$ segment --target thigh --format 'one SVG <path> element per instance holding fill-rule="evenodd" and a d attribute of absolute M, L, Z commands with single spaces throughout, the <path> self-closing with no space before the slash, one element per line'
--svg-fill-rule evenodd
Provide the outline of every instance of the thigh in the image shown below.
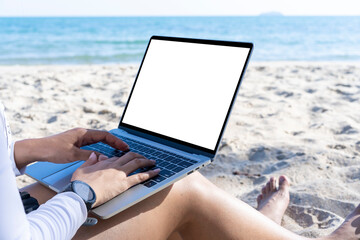
<path fill-rule="evenodd" d="M 94 226 L 80 227 L 73 239 L 162 239 L 172 239 L 177 240 L 181 239 L 180 235 L 176 232 L 180 226 L 184 225 L 187 219 L 186 206 L 183 205 L 188 201 L 186 194 L 186 190 L 180 184 L 175 184 L 159 192 L 109 219 L 105 220 L 98 219 L 98 223 Z M 35 183 L 20 190 L 26 191 L 38 200 L 41 205 L 57 193 L 38 183 Z"/>
<path fill-rule="evenodd" d="M 30 195 L 38 200 L 39 204 L 43 204 L 44 203 L 51 198 L 57 194 L 56 192 L 44 186 L 37 182 L 20 189 L 20 191 L 25 191 L 30 193 Z"/>

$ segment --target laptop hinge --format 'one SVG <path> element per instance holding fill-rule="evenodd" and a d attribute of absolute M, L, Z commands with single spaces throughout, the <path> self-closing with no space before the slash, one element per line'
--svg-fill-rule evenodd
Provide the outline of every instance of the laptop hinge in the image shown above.
<path fill-rule="evenodd" d="M 191 154 L 195 154 L 206 157 L 211 158 L 211 159 L 215 157 L 215 155 L 189 146 L 187 146 L 168 140 L 158 137 L 148 134 L 144 133 L 128 128 L 119 126 L 118 130 L 122 130 L 130 134 L 150 140 L 164 145 L 168 146 L 187 152 Z"/>

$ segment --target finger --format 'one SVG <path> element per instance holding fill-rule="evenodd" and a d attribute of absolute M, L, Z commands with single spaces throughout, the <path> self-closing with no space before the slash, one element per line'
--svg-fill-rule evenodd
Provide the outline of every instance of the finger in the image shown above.
<path fill-rule="evenodd" d="M 74 156 L 75 154 L 74 159 L 75 161 L 80 160 L 87 160 L 93 152 L 98 156 L 101 154 L 99 153 L 94 151 L 81 149 L 73 147 L 75 148 L 74 151 Z"/>
<path fill-rule="evenodd" d="M 108 157 L 106 155 L 100 154 L 98 158 L 98 161 L 102 161 L 108 159 Z"/>
<path fill-rule="evenodd" d="M 118 161 L 119 158 L 117 157 L 113 157 L 109 158 L 102 160 L 105 161 L 109 163 L 114 163 L 112 162 Z"/>
<path fill-rule="evenodd" d="M 92 165 L 97 163 L 98 161 L 97 162 L 97 157 L 95 153 L 93 151 L 90 156 L 81 166 L 82 167 L 84 167 Z"/>
<path fill-rule="evenodd" d="M 125 172 L 127 175 L 131 173 L 140 168 L 154 166 L 156 162 L 154 160 L 150 160 L 145 158 L 136 158 L 123 165 L 124 166 L 114 167 Z M 116 165 L 116 161 L 114 164 Z"/>
<path fill-rule="evenodd" d="M 102 142 L 109 145 L 114 148 L 117 149 L 124 151 L 128 151 L 129 150 L 129 146 L 124 142 L 120 139 L 110 133 L 106 131 L 94 130 L 87 130 L 85 134 L 83 135 L 81 143 L 82 143 L 80 147 L 83 146 L 96 143 L 98 142 Z"/>
<path fill-rule="evenodd" d="M 137 184 L 145 181 L 159 174 L 160 170 L 161 169 L 155 169 L 143 173 L 139 173 L 128 177 L 128 180 L 129 188 Z"/>
<path fill-rule="evenodd" d="M 133 160 L 136 158 L 145 158 L 145 157 L 139 154 L 133 152 L 129 152 L 125 154 L 119 158 L 118 157 L 117 164 L 120 166 L 124 165 Z"/>
<path fill-rule="evenodd" d="M 118 160 L 118 157 L 114 157 L 108 158 L 107 156 L 103 157 L 100 160 L 100 155 L 98 161 L 106 165 L 108 169 L 109 168 L 113 168 L 112 164 L 114 164 L 114 162 Z"/>

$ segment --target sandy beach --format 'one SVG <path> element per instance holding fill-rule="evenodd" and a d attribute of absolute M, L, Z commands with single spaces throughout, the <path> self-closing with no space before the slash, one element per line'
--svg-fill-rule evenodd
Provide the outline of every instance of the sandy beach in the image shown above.
<path fill-rule="evenodd" d="M 247 71 L 217 156 L 213 164 L 201 170 L 208 179 L 234 196 L 256 207 L 256 198 L 263 184 L 272 176 L 286 175 L 291 179 L 290 204 L 282 225 L 290 230 L 305 236 L 320 236 L 331 232 L 342 222 L 344 217 L 360 203 L 360 72 L 360 63 L 342 62 L 252 62 Z M 75 127 L 80 127 L 109 130 L 116 128 L 138 69 L 138 65 L 81 65 L 67 66 L 0 66 L 0 95 L 9 119 L 15 140 L 27 138 L 48 136 Z M 19 176 L 17 182 L 20 188 L 34 181 L 25 176 Z"/>

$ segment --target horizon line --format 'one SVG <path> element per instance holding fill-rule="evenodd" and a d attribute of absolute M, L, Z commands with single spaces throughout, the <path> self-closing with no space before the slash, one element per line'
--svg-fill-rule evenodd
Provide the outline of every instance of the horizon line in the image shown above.
<path fill-rule="evenodd" d="M 360 15 L 289 15 L 281 14 L 277 15 L 277 14 L 273 15 L 265 13 L 260 13 L 262 14 L 252 15 L 29 15 L 25 16 L 17 15 L 1 16 L 0 14 L 0 18 L 86 18 L 93 17 L 104 18 L 127 17 L 359 17 Z"/>

